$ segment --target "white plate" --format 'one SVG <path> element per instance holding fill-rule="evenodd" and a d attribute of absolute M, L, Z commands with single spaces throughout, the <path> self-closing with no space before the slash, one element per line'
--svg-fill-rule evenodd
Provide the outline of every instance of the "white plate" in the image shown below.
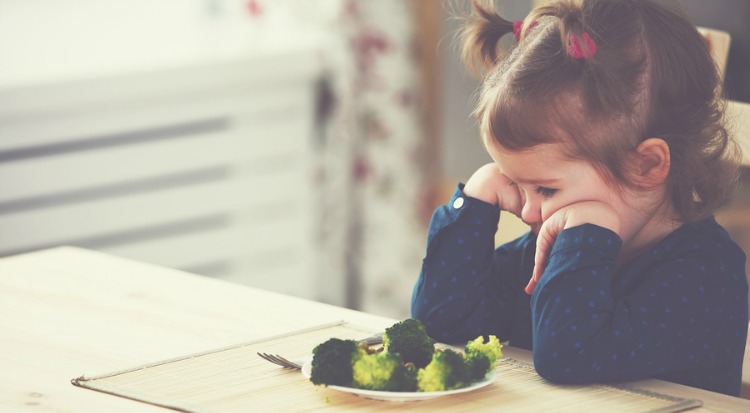
<path fill-rule="evenodd" d="M 493 370 L 486 375 L 484 379 L 474 383 L 467 387 L 453 390 L 429 392 L 401 392 L 379 391 L 360 389 L 341 386 L 329 385 L 328 388 L 357 395 L 365 398 L 377 400 L 402 402 L 426 400 L 444 396 L 468 392 L 484 387 L 492 383 L 495 377 L 495 371 Z M 302 369 L 302 374 L 309 380 L 311 373 L 311 368 L 312 358 L 305 359 Z"/>

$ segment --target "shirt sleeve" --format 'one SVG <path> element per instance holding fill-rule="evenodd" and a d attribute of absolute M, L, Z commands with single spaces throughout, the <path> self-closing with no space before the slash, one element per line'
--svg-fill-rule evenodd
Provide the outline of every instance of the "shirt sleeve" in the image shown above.
<path fill-rule="evenodd" d="M 725 266 L 721 248 L 697 241 L 678 252 L 671 251 L 668 243 L 647 253 L 661 256 L 640 267 L 615 271 L 621 240 L 614 232 L 591 224 L 562 230 L 551 251 L 549 262 L 532 296 L 532 319 L 534 363 L 540 375 L 553 381 L 569 383 L 630 380 L 658 376 L 664 373 L 714 367 L 722 360 L 739 359 L 739 363 L 728 363 L 741 366 L 743 344 L 734 337 L 746 333 L 747 319 L 746 302 L 742 299 L 747 290 L 739 270 L 730 273 Z M 619 279 L 624 274 L 630 274 L 631 279 Z"/>
<path fill-rule="evenodd" d="M 519 266 L 518 260 L 511 246 L 494 250 L 494 235 L 498 227 L 500 212 L 498 207 L 464 195 L 462 191 L 464 185 L 459 185 L 448 203 L 437 208 L 433 215 L 428 233 L 427 250 L 419 278 L 414 288 L 412 299 L 412 317 L 423 322 L 431 336 L 443 342 L 463 342 L 481 335 L 496 334 L 502 341 L 509 333 L 509 323 L 513 318 L 509 280 L 500 269 L 505 267 L 510 272 Z"/>

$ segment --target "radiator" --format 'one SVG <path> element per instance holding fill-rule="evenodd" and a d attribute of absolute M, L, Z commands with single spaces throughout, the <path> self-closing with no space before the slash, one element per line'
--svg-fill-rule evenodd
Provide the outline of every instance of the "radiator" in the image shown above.
<path fill-rule="evenodd" d="M 313 269 L 311 180 L 310 165 L 314 83 L 318 68 L 313 64 L 299 65 L 300 61 L 315 62 L 313 52 L 299 51 L 258 58 L 249 57 L 77 79 L 5 84 L 0 80 L 0 256 L 6 256 L 59 245 L 73 245 L 308 298 L 316 295 Z"/>

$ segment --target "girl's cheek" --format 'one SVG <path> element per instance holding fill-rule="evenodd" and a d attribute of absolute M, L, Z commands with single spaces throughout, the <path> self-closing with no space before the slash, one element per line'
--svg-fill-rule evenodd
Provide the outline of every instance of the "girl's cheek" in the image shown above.
<path fill-rule="evenodd" d="M 558 210 L 559 210 L 559 207 L 557 207 L 552 203 L 550 201 L 544 202 L 541 207 L 541 214 L 542 222 L 544 222 Z"/>
<path fill-rule="evenodd" d="M 541 206 L 541 213 L 542 221 L 545 221 L 559 210 L 571 204 L 571 203 L 562 202 L 558 199 L 553 196 L 551 199 L 545 202 Z"/>

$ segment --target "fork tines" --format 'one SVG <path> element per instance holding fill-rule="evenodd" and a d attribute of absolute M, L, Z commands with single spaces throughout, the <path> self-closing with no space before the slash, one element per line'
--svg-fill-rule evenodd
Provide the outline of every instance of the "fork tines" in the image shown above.
<path fill-rule="evenodd" d="M 262 358 L 268 361 L 278 365 L 284 368 L 293 369 L 301 369 L 301 366 L 298 364 L 288 360 L 282 356 L 263 353 L 258 352 L 257 354 Z"/>

